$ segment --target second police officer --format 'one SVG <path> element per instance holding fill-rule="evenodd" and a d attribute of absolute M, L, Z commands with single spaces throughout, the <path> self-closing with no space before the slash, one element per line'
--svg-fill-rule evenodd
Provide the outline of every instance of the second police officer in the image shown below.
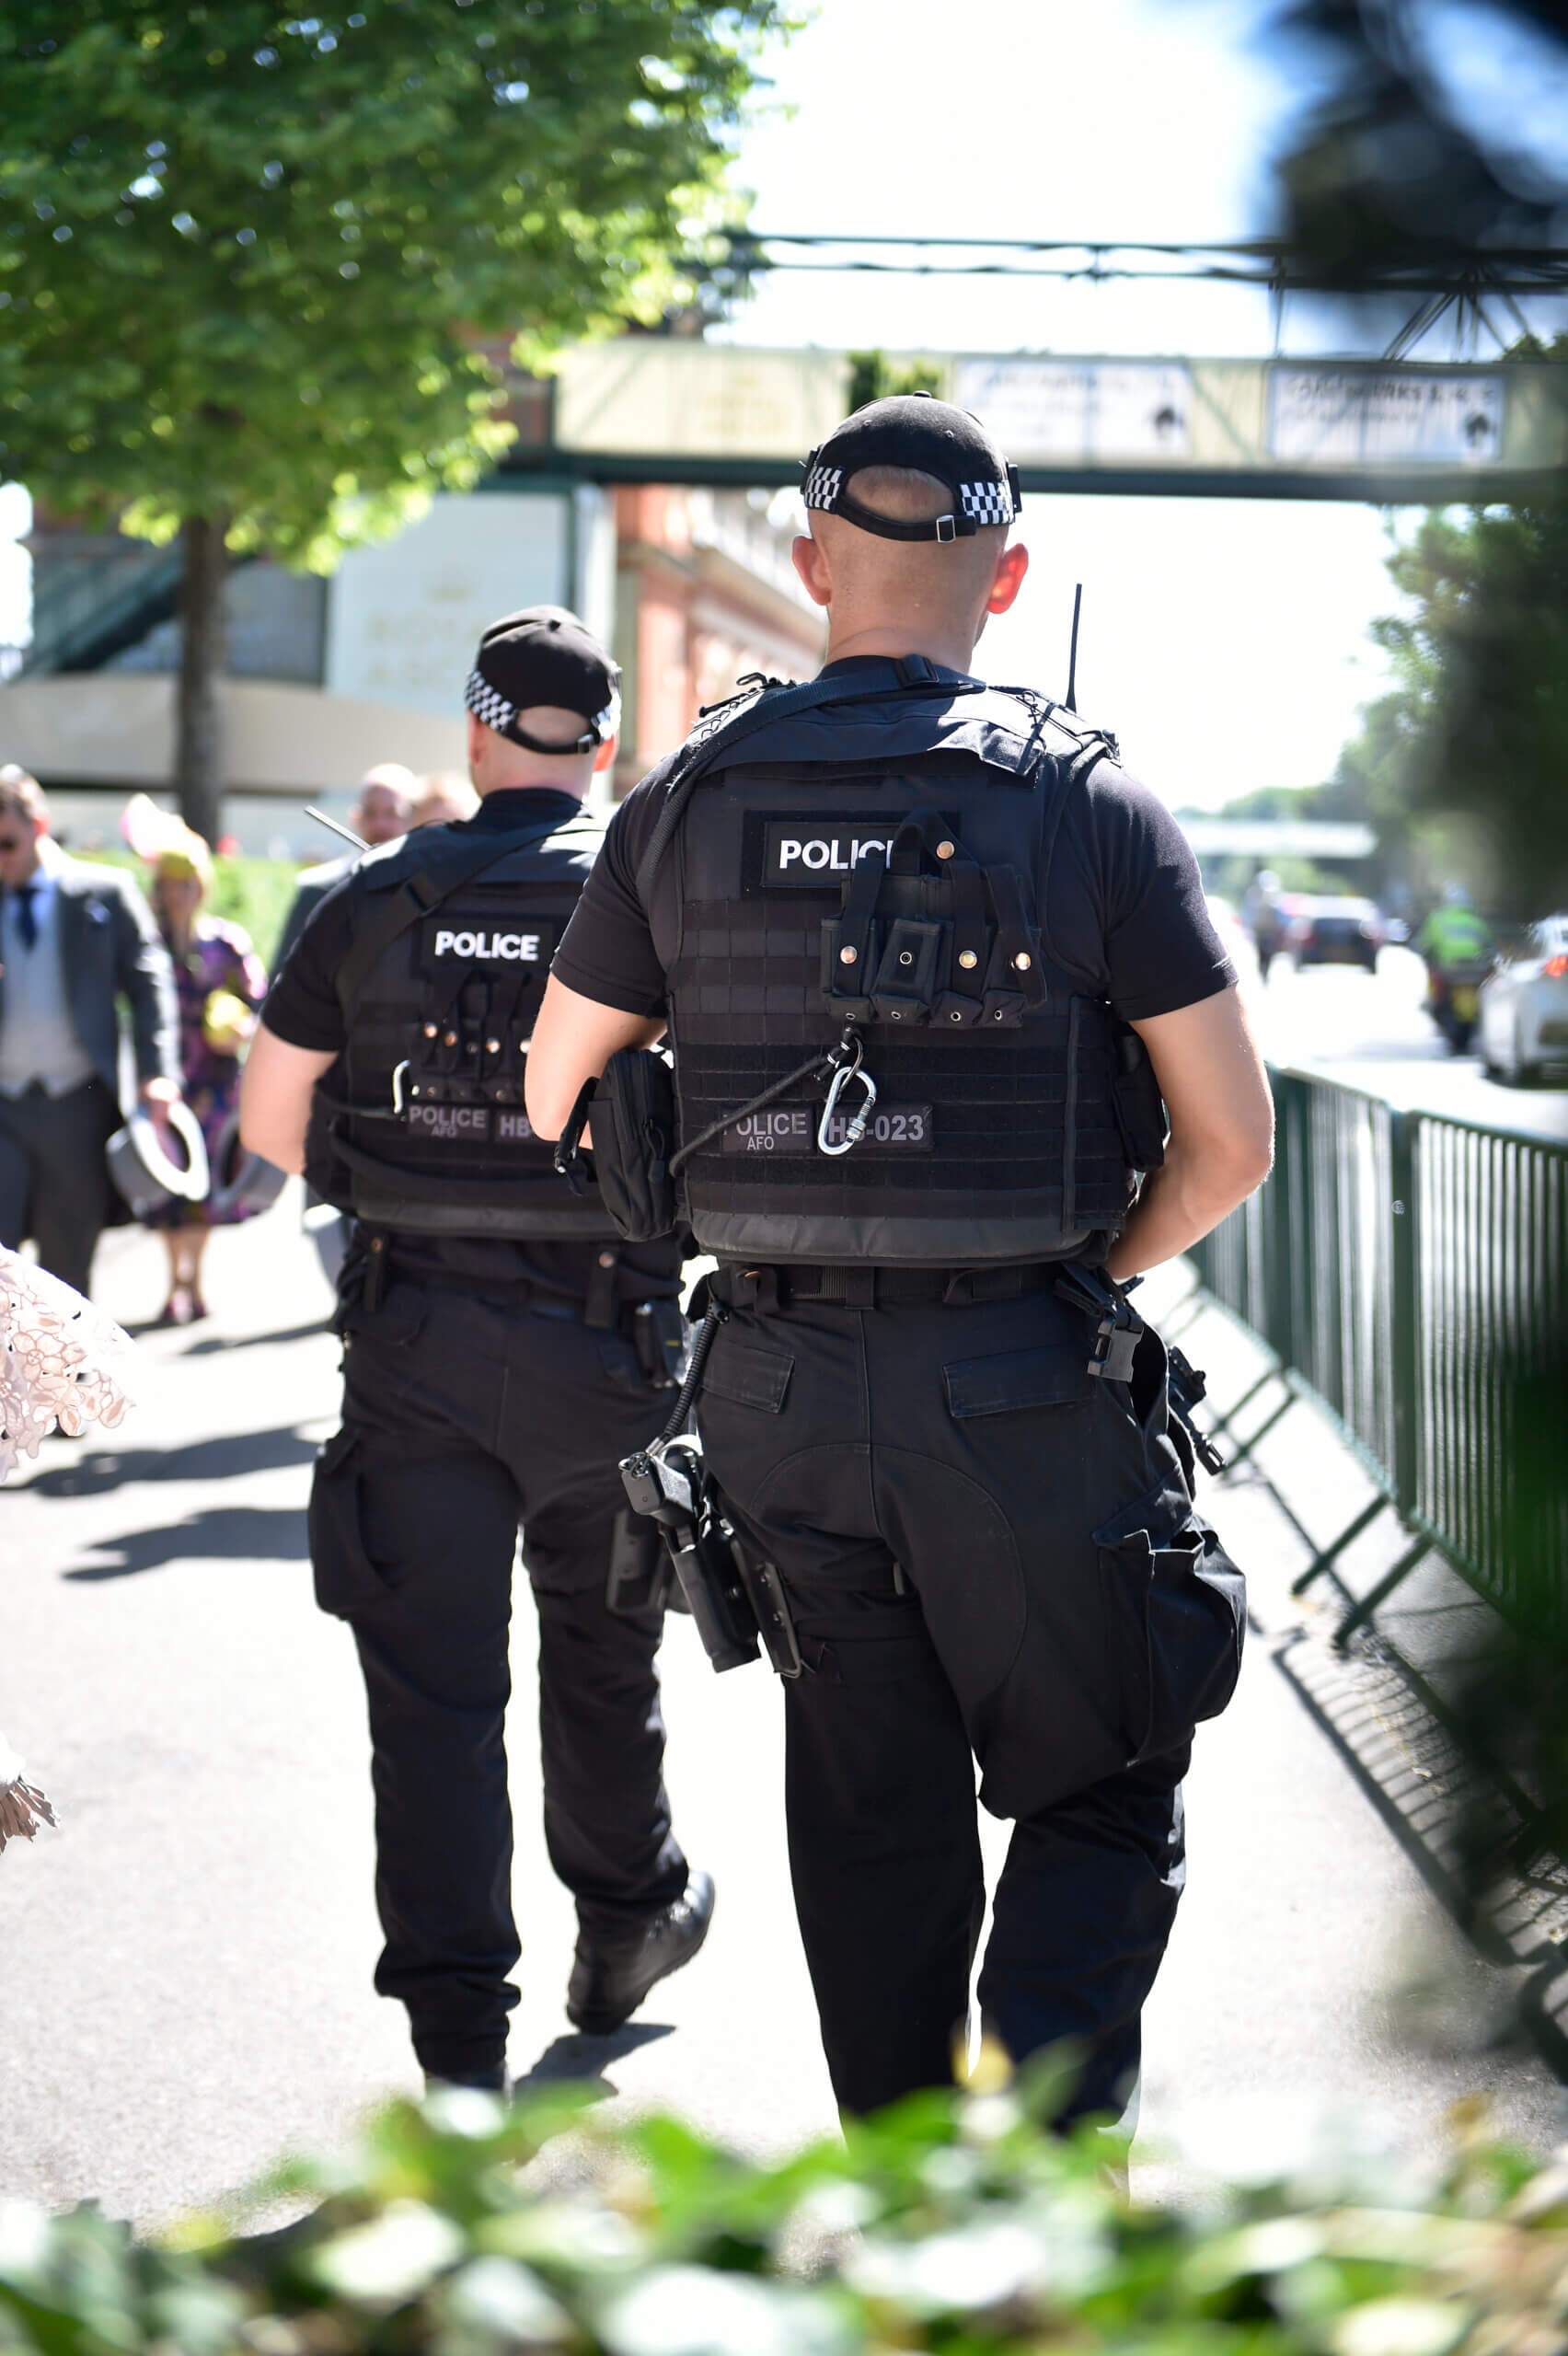
<path fill-rule="evenodd" d="M 1184 838 L 1159 802 L 1121 770 L 1113 741 L 1035 692 L 986 687 L 971 667 L 981 628 L 1016 598 L 1028 554 L 1007 541 L 1019 504 L 1016 473 L 968 413 L 918 395 L 862 408 L 811 456 L 796 569 L 830 621 L 825 668 L 803 687 L 767 682 L 716 711 L 624 802 L 557 956 L 528 1062 L 528 1106 L 542 1135 L 577 1130 L 591 1078 L 668 1034 L 678 1214 L 718 1263 L 698 1419 L 709 1472 L 740 1539 L 781 1581 L 803 1668 L 785 1685 L 788 1836 L 796 1903 L 836 2096 L 857 2112 L 950 2078 L 986 1901 L 974 1793 L 1014 1826 L 978 1988 L 984 2023 L 1016 2060 L 1068 2038 L 1083 2056 L 1075 2109 L 1128 2115 L 1137 2083 L 1140 2013 L 1164 1950 L 1184 1875 L 1181 1790 L 1193 1724 L 1228 1700 L 1240 1659 L 1241 1580 L 1193 1507 L 1190 1447 L 1168 1409 L 1167 1355 L 1116 1282 L 1185 1249 L 1260 1183 L 1272 1149 L 1268 1088 Z M 594 1146 L 611 1144 L 614 1071 L 593 1114 Z"/>
<path fill-rule="evenodd" d="M 502 2089 L 517 1940 L 511 1902 L 512 1828 L 503 1739 L 513 1569 L 519 1526 L 539 1623 L 539 1706 L 547 1844 L 553 1867 L 576 1898 L 580 1932 L 567 2012 L 581 2030 L 610 2031 L 703 1943 L 712 1883 L 688 1868 L 673 1831 L 663 1782 L 654 1609 L 609 1610 L 605 1595 L 622 1498 L 615 1460 L 651 1438 L 663 1418 L 680 1343 L 677 1245 L 622 1246 L 595 1196 L 579 1197 L 555 1173 L 524 1112 L 524 1058 L 550 958 L 600 847 L 603 824 L 581 806 L 594 774 L 614 759 L 618 722 L 616 666 L 575 616 L 543 606 L 507 617 L 484 633 L 467 689 L 469 769 L 482 803 L 472 820 L 421 830 L 366 855 L 314 911 L 271 992 L 245 1077 L 244 1139 L 275 1163 L 297 1170 L 358 1222 L 339 1299 L 345 1377 L 342 1428 L 317 1459 L 309 1531 L 318 1601 L 352 1627 L 370 1703 L 382 1951 L 375 1986 L 407 2005 L 417 2058 L 431 2079 Z"/>

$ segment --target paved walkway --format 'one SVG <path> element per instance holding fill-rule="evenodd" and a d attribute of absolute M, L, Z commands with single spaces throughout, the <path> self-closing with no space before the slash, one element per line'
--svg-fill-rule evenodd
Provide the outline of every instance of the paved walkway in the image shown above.
<path fill-rule="evenodd" d="M 240 2188 L 283 2148 L 332 2138 L 366 2102 L 417 2083 L 398 2009 L 375 2001 L 363 1707 L 348 1634 L 315 1612 L 303 1550 L 309 1457 L 336 1420 L 336 1346 L 320 1328 L 329 1299 L 290 1199 L 260 1223 L 213 1241 L 209 1326 L 145 1339 L 145 1403 L 118 1434 L 46 1445 L 40 1462 L 0 1495 L 0 1721 L 61 1807 L 62 1831 L 0 1860 L 5 2060 L 0 2084 L 0 2191 L 61 2203 L 94 2195 L 110 2211 L 150 2222 Z M 1148 2017 L 1144 2128 L 1154 2145 L 1239 2094 L 1375 2108 L 1397 2141 L 1427 2142 L 1453 2097 L 1484 2085 L 1509 2129 L 1539 2143 L 1560 2131 L 1559 2088 L 1528 2050 L 1490 2049 L 1505 1982 L 1466 1955 L 1412 1863 L 1275 1657 L 1303 1615 L 1287 1593 L 1305 1542 L 1256 1474 L 1211 1490 L 1213 1512 L 1253 1579 L 1257 1624 L 1237 1703 L 1201 1740 L 1190 1785 L 1190 1891 Z M 789 1897 L 782 1829 L 780 1710 L 761 1668 L 713 1678 L 686 1623 L 674 1623 L 665 1653 L 671 1783 L 682 1836 L 721 1892 L 709 1949 L 616 2040 L 573 2038 L 561 2011 L 573 1922 L 542 1855 L 532 1722 L 533 1623 L 525 1609 L 515 1635 L 518 1912 L 526 1943 L 511 2059 L 517 2073 L 600 2073 L 627 2102 L 669 2104 L 751 2149 L 784 2148 L 835 2123 Z M 1292 1411 L 1262 1454 L 1314 1536 L 1350 1518 L 1362 1475 L 1304 1409 Z M 98 1291 L 108 1308 L 134 1325 L 158 1306 L 162 1253 L 154 1239 L 128 1232 L 105 1243 Z M 1246 1387 L 1247 1345 L 1213 1314 L 1185 1336 L 1222 1403 Z M 1414 1978 L 1424 1992 L 1413 2011 L 1395 1992 Z M 1006 1829 L 989 1828 L 993 1866 Z"/>

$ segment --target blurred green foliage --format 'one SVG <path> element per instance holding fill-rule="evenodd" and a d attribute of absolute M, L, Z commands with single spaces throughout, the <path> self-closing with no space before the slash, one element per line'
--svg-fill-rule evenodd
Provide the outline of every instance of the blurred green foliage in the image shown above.
<path fill-rule="evenodd" d="M 1039 2080 L 1020 2093 L 921 2096 L 775 2165 L 747 2161 L 673 2118 L 654 2116 L 615 2134 L 593 2121 L 590 2089 L 563 2087 L 509 2112 L 496 2098 L 455 2091 L 386 2109 L 340 2157 L 286 2166 L 267 2189 L 313 2206 L 301 2223 L 247 2243 L 200 2219 L 150 2246 L 87 2207 L 54 2220 L 23 2204 L 0 2202 L 0 2349 L 55 2356 L 497 2356 L 525 2349 L 607 2352 L 605 2356 L 837 2356 L 904 2350 L 971 2356 L 1118 2350 L 1129 2356 L 1543 2356 L 1562 2347 L 1568 2285 L 1568 2167 L 1544 2170 L 1485 2142 L 1473 2115 L 1424 2177 L 1301 2151 L 1238 2150 L 1235 2179 L 1189 2209 L 1139 2204 L 1119 2189 L 1093 2131 L 1058 2140 L 1034 2123 L 1060 2088 Z"/>
<path fill-rule="evenodd" d="M 269 967 L 296 887 L 300 869 L 292 862 L 260 858 L 218 856 L 214 860 L 214 884 L 203 905 L 205 911 L 242 927 Z M 83 854 L 88 863 L 112 865 L 133 872 L 145 891 L 150 874 L 144 862 L 129 852 L 106 848 Z"/>
<path fill-rule="evenodd" d="M 7 133 L 0 161 L 0 466 L 64 514 L 103 514 L 156 540 L 170 537 L 182 517 L 222 518 L 230 544 L 326 568 L 344 545 L 393 527 L 437 488 L 468 488 L 512 434 L 496 415 L 499 377 L 475 339 L 506 339 L 531 361 L 631 313 L 655 318 L 680 283 L 673 261 L 732 206 L 720 189 L 765 36 L 789 24 L 781 0 L 377 0 L 362 10 L 301 18 L 265 1 L 7 0 L 0 23 Z"/>
<path fill-rule="evenodd" d="M 849 373 L 847 409 L 850 412 L 874 400 L 922 392 L 940 394 L 944 384 L 943 372 L 937 365 L 917 360 L 896 363 L 879 348 L 848 352 Z"/>
<path fill-rule="evenodd" d="M 1396 687 L 1370 709 L 1355 756 L 1379 795 L 1401 794 L 1412 811 L 1468 818 L 1484 839 L 1493 888 L 1511 915 L 1540 916 L 1568 902 L 1568 496 L 1567 490 L 1537 504 L 1431 514 L 1390 560 L 1390 576 L 1409 602 L 1406 612 L 1378 623 L 1375 635 L 1392 658 Z"/>

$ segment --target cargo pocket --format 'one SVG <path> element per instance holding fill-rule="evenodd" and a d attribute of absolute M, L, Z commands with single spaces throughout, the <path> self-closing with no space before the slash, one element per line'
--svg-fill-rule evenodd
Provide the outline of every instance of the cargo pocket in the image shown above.
<path fill-rule="evenodd" d="M 1033 1408 L 1068 1406 L 1088 1400 L 1095 1386 L 1089 1370 L 1087 1344 L 1077 1339 L 945 1364 L 943 1380 L 950 1415 L 957 1421 Z"/>
<path fill-rule="evenodd" d="M 701 1390 L 705 1394 L 772 1414 L 782 1412 L 793 1369 L 794 1356 L 727 1340 L 721 1331 L 710 1351 L 702 1376 Z"/>
<path fill-rule="evenodd" d="M 345 1426 L 317 1454 L 308 1508 L 308 1539 L 317 1604 L 327 1613 L 352 1620 L 384 1600 L 389 1590 L 374 1565 L 364 1544 L 359 1432 Z"/>
<path fill-rule="evenodd" d="M 1193 1516 L 1185 1501 L 1162 1486 L 1093 1533 L 1103 1581 L 1128 1765 L 1186 1742 L 1195 1724 L 1222 1712 L 1233 1694 L 1239 1671 L 1245 1626 L 1245 1581 L 1211 1529 Z"/>

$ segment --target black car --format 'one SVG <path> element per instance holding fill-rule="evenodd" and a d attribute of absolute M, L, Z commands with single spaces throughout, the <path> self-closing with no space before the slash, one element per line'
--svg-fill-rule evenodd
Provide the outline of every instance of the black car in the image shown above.
<path fill-rule="evenodd" d="M 1309 964 L 1335 963 L 1359 964 L 1370 973 L 1376 970 L 1378 953 L 1388 937 L 1384 922 L 1373 902 L 1360 897 L 1322 897 L 1292 894 L 1283 904 L 1286 919 L 1285 946 L 1298 969 Z"/>

